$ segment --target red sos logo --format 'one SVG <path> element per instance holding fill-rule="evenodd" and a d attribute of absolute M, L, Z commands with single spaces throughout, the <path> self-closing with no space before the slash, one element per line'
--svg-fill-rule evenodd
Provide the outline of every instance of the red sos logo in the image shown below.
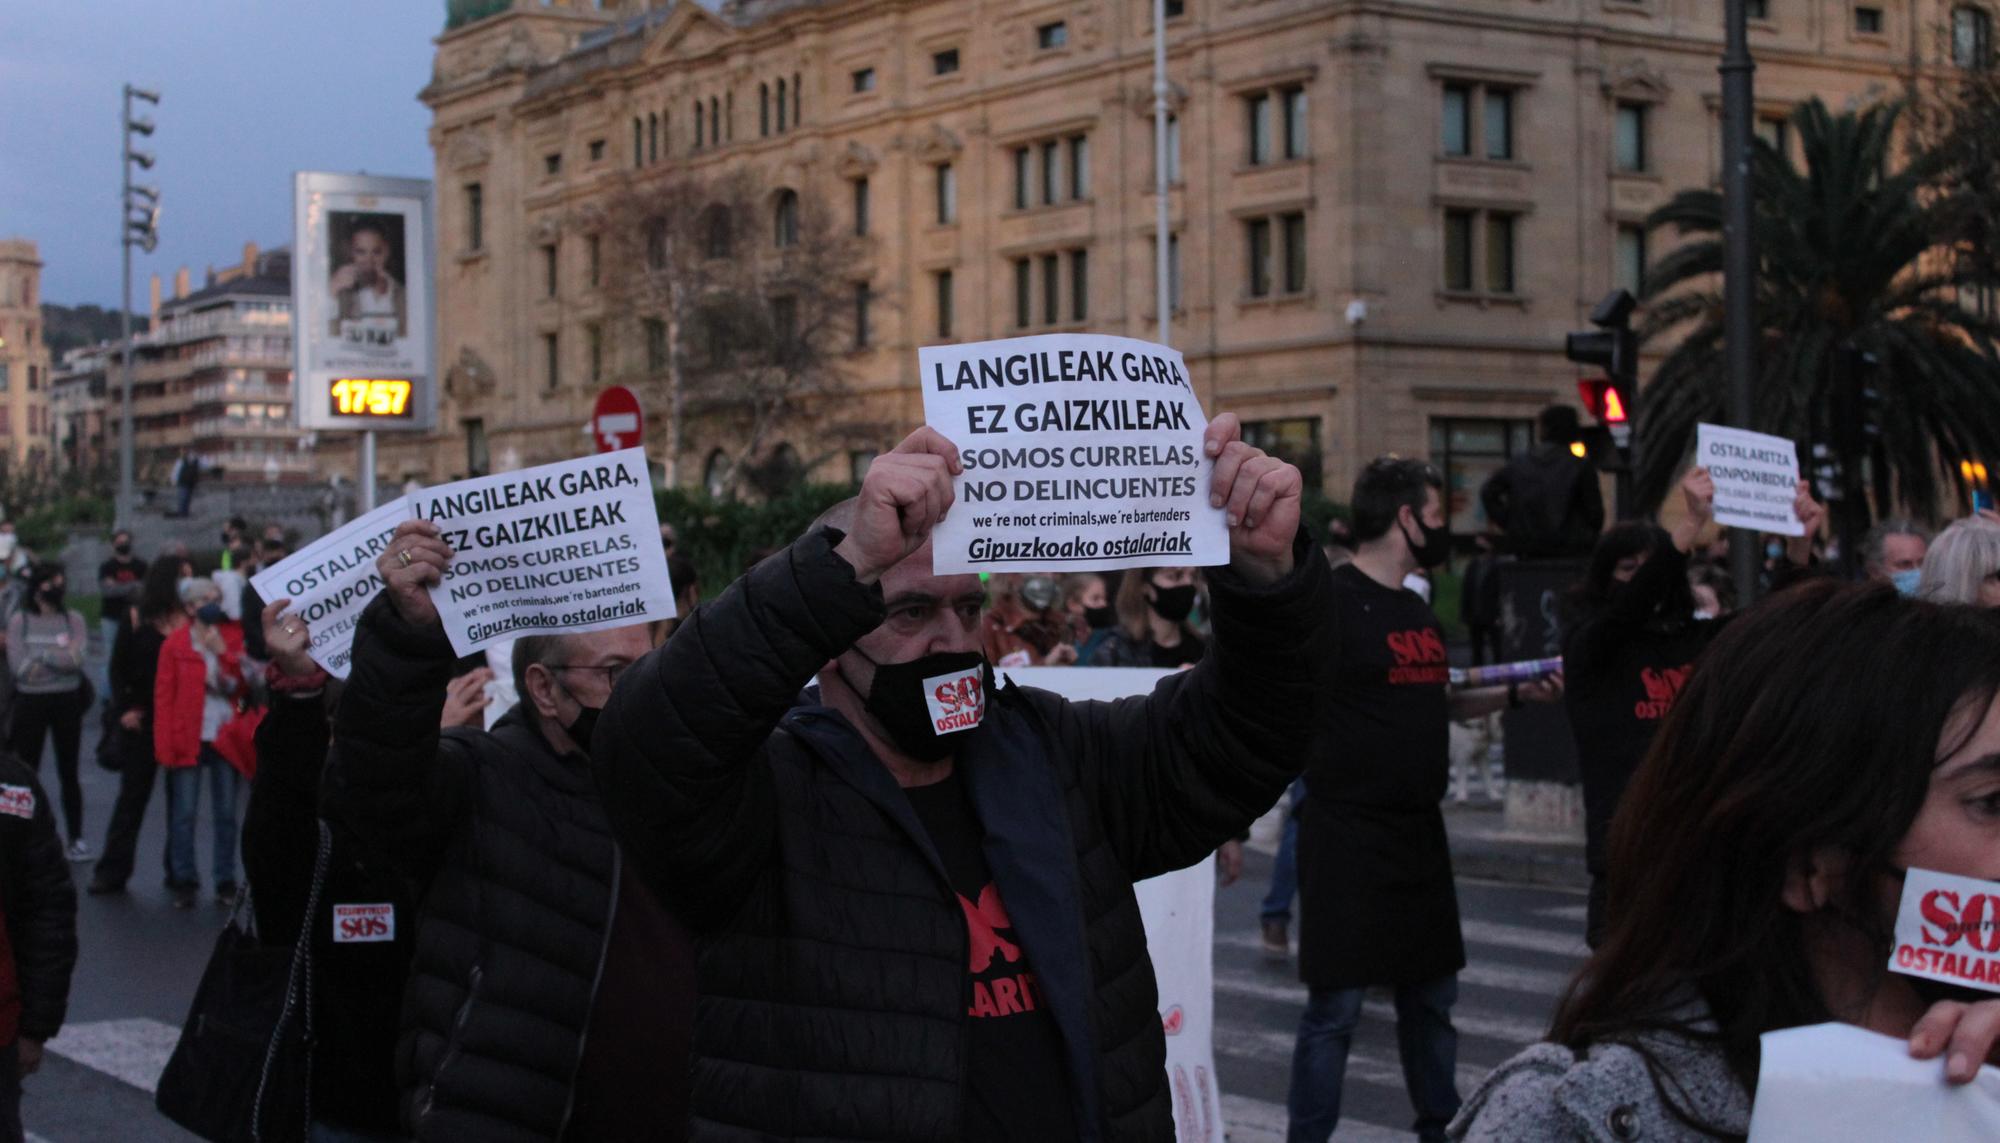
<path fill-rule="evenodd" d="M 1422 664 L 1443 663 L 1447 661 L 1446 650 L 1439 634 L 1435 629 L 1425 628 L 1392 633 L 1387 636 L 1387 643 L 1397 666 L 1408 666 Z"/>
<path fill-rule="evenodd" d="M 938 684 L 933 691 L 934 701 L 946 715 L 981 709 L 983 702 L 983 681 L 978 672 L 965 677 Z"/>
<path fill-rule="evenodd" d="M 339 933 L 342 938 L 350 941 L 374 938 L 387 938 L 391 932 L 386 920 L 375 917 L 351 917 L 342 919 L 339 924 Z"/>
<path fill-rule="evenodd" d="M 1971 949 L 1985 953 L 2000 952 L 2000 896 L 1981 893 L 1962 895 L 1952 890 L 1938 889 L 1926 893 L 1919 904 L 1923 923 L 1922 934 L 1925 944 L 1950 948 L 1963 939 Z"/>

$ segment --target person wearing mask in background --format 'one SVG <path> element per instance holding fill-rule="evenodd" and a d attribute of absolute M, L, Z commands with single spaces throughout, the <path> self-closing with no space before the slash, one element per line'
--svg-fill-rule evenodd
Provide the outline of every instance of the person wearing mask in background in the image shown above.
<path fill-rule="evenodd" d="M 1117 626 L 1117 611 L 1111 604 L 1105 578 L 1101 573 L 1083 572 L 1066 575 L 1061 582 L 1065 610 L 1068 617 L 1072 641 L 1077 653 L 1076 662 L 1087 664 L 1098 648 Z"/>
<path fill-rule="evenodd" d="M 332 827 L 326 873 L 309 926 L 313 948 L 311 1001 L 315 1044 L 310 1085 L 311 1143 L 386 1143 L 400 1136 L 399 1090 L 393 1073 L 402 989 L 390 986 L 407 978 L 415 934 L 416 887 L 385 862 L 361 860 L 362 851 L 345 829 Z M 267 671 L 270 706 L 254 737 L 258 760 L 242 831 L 243 866 L 250 885 L 258 937 L 266 946 L 285 947 L 297 943 L 310 898 L 319 842 L 319 790 L 330 734 L 325 694 L 330 677 L 307 656 L 311 633 L 303 619 L 285 615 L 290 599 L 267 604 L 258 617 L 272 661 Z M 444 720 L 470 715 L 477 726 L 479 691 L 475 686 L 447 705 Z M 485 674 L 484 666 L 464 678 Z"/>
<path fill-rule="evenodd" d="M 427 520 L 400 524 L 375 566 L 385 585 L 357 624 L 350 677 L 337 708 L 319 809 L 332 825 L 358 840 L 361 860 L 386 862 L 413 881 L 422 901 L 404 999 L 396 1069 L 405 1126 L 418 1141 L 672 1139 L 686 1120 L 695 969 L 692 944 L 678 920 L 625 864 L 589 770 L 594 727 L 616 680 L 653 648 L 647 625 L 525 637 L 515 643 L 511 669 L 520 699 L 491 729 L 439 729 L 455 657 L 430 595 L 454 556 Z"/>
<path fill-rule="evenodd" d="M 1120 625 L 1096 648 L 1086 666 L 1176 668 L 1199 662 L 1207 644 L 1187 621 L 1199 596 L 1200 571 L 1191 567 L 1160 567 L 1129 570 L 1123 575 L 1115 602 Z"/>
<path fill-rule="evenodd" d="M 1904 517 L 1880 521 L 1867 533 L 1862 550 L 1864 575 L 1869 579 L 1893 583 L 1904 596 L 1914 596 L 1921 581 L 1923 564 L 1931 541 L 1931 533 Z"/>
<path fill-rule="evenodd" d="M 1467 630 L 1471 646 L 1471 663 L 1479 665 L 1502 661 L 1498 635 L 1501 611 L 1498 557 L 1494 549 L 1493 536 L 1481 532 L 1473 537 L 1478 554 L 1466 564 L 1461 587 L 1460 620 Z"/>
<path fill-rule="evenodd" d="M 122 892 L 133 871 L 137 843 L 159 770 L 155 749 L 153 707 L 161 651 L 168 637 L 190 620 L 178 594 L 181 581 L 193 579 L 192 565 L 183 557 L 159 555 L 148 569 L 134 613 L 122 627 L 111 653 L 111 686 L 108 701 L 115 720 L 120 765 L 119 788 L 103 850 L 87 888 L 92 895 Z"/>
<path fill-rule="evenodd" d="M 40 1069 L 44 1043 L 57 1034 L 66 1018 L 71 979 L 78 952 L 75 891 L 47 799 L 34 773 L 16 757 L 0 752 L 0 868 L 0 962 L 0 1137 L 18 1143 L 25 1138 L 20 1111 L 22 1079 Z"/>
<path fill-rule="evenodd" d="M 133 607 L 137 604 L 148 564 L 134 554 L 132 533 L 122 528 L 111 536 L 113 555 L 101 563 L 98 570 L 100 594 L 100 630 L 107 657 L 107 664 L 101 692 L 108 697 L 113 689 L 109 674 L 109 651 L 115 644 L 120 625 L 128 621 Z"/>
<path fill-rule="evenodd" d="M 1604 526 L 1605 512 L 1596 468 L 1571 450 L 1582 434 L 1578 410 L 1566 405 L 1545 407 L 1539 417 L 1540 440 L 1533 448 L 1515 457 L 1489 479 L 1479 492 L 1487 520 L 1502 533 L 1501 550 L 1524 559 L 1568 558 L 1588 555 Z"/>
<path fill-rule="evenodd" d="M 1382 456 L 1366 466 L 1355 483 L 1351 502 L 1358 549 L 1353 562 L 1333 572 L 1333 687 L 1313 701 L 1321 722 L 1306 777 L 1297 848 L 1300 903 L 1299 976 L 1310 989 L 1295 1048 L 1288 1105 L 1290 1143 L 1326 1143 L 1338 1123 L 1348 1056 L 1368 987 L 1393 987 L 1403 1068 L 1421 1140 L 1437 1140 L 1459 1105 L 1455 1076 L 1456 1034 L 1450 1015 L 1465 957 L 1441 802 L 1449 786 L 1449 722 L 1478 718 L 1524 700 L 1555 701 L 1561 695 L 1561 676 L 1533 684 L 1452 690 L 1442 626 L 1430 607 L 1402 585 L 1409 574 L 1441 564 L 1449 551 L 1440 474 L 1423 461 Z"/>
<path fill-rule="evenodd" d="M 1917 597 L 1931 602 L 1968 604 L 1983 608 L 2000 607 L 2000 525 L 1982 516 L 1973 516 L 1956 521 L 1939 534 L 1931 544 L 1923 560 Z"/>
<path fill-rule="evenodd" d="M 65 606 L 65 576 L 59 564 L 36 564 L 30 574 L 28 600 L 7 622 L 7 657 L 14 683 L 15 698 L 9 740 L 12 752 L 39 773 L 45 739 L 52 739 L 62 796 L 64 823 L 69 842 L 66 851 L 70 861 L 86 861 L 94 855 L 84 836 L 84 800 L 78 772 L 81 726 L 86 701 L 84 670 L 88 630 L 81 614 Z"/>
<path fill-rule="evenodd" d="M 237 890 L 235 875 L 238 800 L 241 784 L 238 769 L 217 746 L 224 728 L 237 714 L 237 699 L 245 687 L 240 673 L 243 639 L 240 624 L 227 618 L 221 607 L 221 592 L 210 578 L 197 578 L 181 582 L 178 596 L 191 621 L 172 632 L 162 644 L 154 691 L 154 753 L 166 773 L 169 820 L 169 875 L 174 907 L 188 910 L 197 903 L 201 883 L 195 854 L 199 792 L 205 778 L 209 786 L 213 847 L 211 872 L 219 903 L 233 904 Z"/>
<path fill-rule="evenodd" d="M 1906 870 L 1918 868 L 1985 880 L 2000 879 L 1993 810 L 2000 798 L 2000 624 L 1991 613 L 1905 600 L 1885 585 L 1851 586 L 1820 578 L 1773 598 L 1733 620 L 1708 649 L 1636 777 L 1608 840 L 1611 907 L 1603 940 L 1560 1003 L 1547 1042 L 1530 1047 L 1489 1075 L 1450 1128 L 1450 1138 L 1480 1143 L 1742 1139 L 1748 1131 L 1764 1032 L 1837 1020 L 1906 1041 L 1911 1057 L 1932 1061 L 1952 1085 L 1972 1081 L 2000 1033 L 2000 999 L 1890 972 L 1888 962 Z M 1859 1133 L 1885 1139 L 1925 1137 L 1909 1123 L 1885 1122 Z M 1818 1138 L 1775 1126 L 1770 1138 Z"/>
<path fill-rule="evenodd" d="M 1689 571 L 1690 588 L 1695 602 L 1694 617 L 1698 620 L 1717 619 L 1736 611 L 1734 586 L 1727 572 L 1720 568 L 1705 564 L 1693 564 Z"/>
<path fill-rule="evenodd" d="M 982 643 L 989 662 L 998 667 L 1058 666 L 1076 664 L 1076 654 L 1065 613 L 1059 612 L 1060 587 L 1050 576 L 1001 574 L 990 578 L 991 602 L 983 621 Z"/>
<path fill-rule="evenodd" d="M 279 526 L 271 525 L 256 543 L 254 565 L 245 572 L 239 608 L 244 621 L 243 625 L 245 653 L 253 659 L 267 664 L 271 661 L 263 642 L 264 625 L 258 621 L 267 602 L 249 581 L 250 577 L 257 575 L 281 562 L 291 554 L 289 544 Z"/>

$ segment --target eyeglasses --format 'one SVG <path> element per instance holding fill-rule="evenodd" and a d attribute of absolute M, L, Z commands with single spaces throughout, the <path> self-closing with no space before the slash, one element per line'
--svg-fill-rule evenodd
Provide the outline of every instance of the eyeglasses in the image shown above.
<path fill-rule="evenodd" d="M 622 663 L 610 665 L 596 665 L 548 663 L 543 665 L 551 670 L 566 670 L 599 671 L 605 672 L 608 684 L 615 686 L 618 680 L 633 663 Z"/>

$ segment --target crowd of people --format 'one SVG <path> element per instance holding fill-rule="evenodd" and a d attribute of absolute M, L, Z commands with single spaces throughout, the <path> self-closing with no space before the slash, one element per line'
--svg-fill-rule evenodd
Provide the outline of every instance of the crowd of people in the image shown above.
<path fill-rule="evenodd" d="M 400 524 L 375 567 L 385 586 L 361 616 L 345 681 L 323 671 L 292 600 L 259 598 L 247 578 L 290 552 L 284 532 L 231 521 L 212 567 L 176 544 L 141 556 L 121 531 L 98 575 L 104 674 L 59 565 L 32 560 L 0 525 L 7 684 L 0 798 L 0 1121 L 18 1133 L 18 1085 L 63 1019 L 76 948 L 70 863 L 96 859 L 88 892 L 123 892 L 162 770 L 168 829 L 161 873 L 176 908 L 236 903 L 247 878 L 258 941 L 310 950 L 311 1060 L 296 1089 L 258 1084 L 263 1138 L 322 1140 L 915 1139 L 1164 1139 L 1174 1132 L 1156 985 L 1132 884 L 1214 855 L 1232 882 L 1251 822 L 1286 806 L 1261 923 L 1268 953 L 1295 961 L 1304 990 L 1290 1078 L 1289 1139 L 1321 1143 L 1339 1124 L 1347 1061 L 1368 991 L 1389 990 L 1417 1137 L 1439 1139 L 1742 1138 L 1764 1031 L 1833 1019 L 1895 1035 L 1964 1083 L 2000 1040 L 2000 1003 L 1885 971 L 1898 887 L 1908 868 L 2000 878 L 2000 517 L 1978 513 L 1932 534 L 1908 520 L 1885 520 L 1864 541 L 1864 583 L 1843 583 L 1822 540 L 1826 510 L 1801 483 L 1793 507 L 1804 534 L 1766 549 L 1764 603 L 1739 610 L 1720 567 L 1712 478 L 1690 471 L 1661 524 L 1605 520 L 1564 447 L 1536 450 L 1484 498 L 1495 522 L 1460 580 L 1474 662 L 1504 654 L 1500 586 L 1520 561 L 1573 558 L 1578 580 L 1562 607 L 1562 666 L 1495 685 L 1468 685 L 1426 589 L 1453 554 L 1446 481 L 1425 462 L 1386 456 L 1365 465 L 1329 537 L 1307 536 L 1298 470 L 1245 444 L 1226 413 L 1206 434 L 1231 541 L 1228 565 L 1049 575 L 936 575 L 929 533 L 951 508 L 956 448 L 926 428 L 874 463 L 858 491 L 707 604 L 671 524 L 661 527 L 682 614 L 664 623 L 523 637 L 497 657 L 455 655 L 429 596 L 456 557 L 429 521 Z M 1556 1007 L 1549 1035 L 1461 1098 L 1452 1012 L 1466 956 L 1445 821 L 1451 726 L 1530 705 L 1561 706 L 1575 739 L 1585 812 L 1588 960 Z M 995 680 L 994 669 L 1095 666 L 1167 671 L 1147 696 L 1099 704 Z M 120 786 L 100 852 L 91 848 L 77 767 L 92 710 Z M 970 734 L 940 728 L 940 683 L 977 711 Z M 44 751 L 55 755 L 60 814 L 37 781 Z M 210 857 L 203 877 L 199 823 L 205 789 Z"/>

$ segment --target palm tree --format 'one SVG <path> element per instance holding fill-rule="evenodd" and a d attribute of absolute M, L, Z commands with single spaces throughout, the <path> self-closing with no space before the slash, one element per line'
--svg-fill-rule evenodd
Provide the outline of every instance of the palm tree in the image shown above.
<path fill-rule="evenodd" d="M 1936 516 L 1946 487 L 1963 496 L 1960 461 L 2000 457 L 2000 324 L 1965 303 L 1993 278 L 1936 245 L 1944 229 L 1931 180 L 1939 164 L 1933 153 L 1918 153 L 1892 171 L 1893 143 L 1902 106 L 1893 102 L 1835 116 L 1816 98 L 1791 116 L 1805 166 L 1759 142 L 1752 175 L 1758 261 L 1757 319 L 1761 334 L 1754 406 L 1756 429 L 1832 448 L 1843 472 L 1845 533 L 1870 521 L 1861 464 L 1868 459 L 1875 506 L 1885 512 L 1899 503 L 1924 516 Z M 1716 190 L 1683 190 L 1648 219 L 1648 229 L 1671 226 L 1692 239 L 1665 256 L 1646 277 L 1643 338 L 1665 341 L 1679 335 L 1642 395 L 1641 413 L 1646 442 L 1635 481 L 1640 504 L 1659 505 L 1686 457 L 1698 422 L 1722 422 L 1726 403 L 1722 347 L 1723 200 Z M 1879 394 L 1879 402 L 1862 397 L 1864 384 Z"/>

